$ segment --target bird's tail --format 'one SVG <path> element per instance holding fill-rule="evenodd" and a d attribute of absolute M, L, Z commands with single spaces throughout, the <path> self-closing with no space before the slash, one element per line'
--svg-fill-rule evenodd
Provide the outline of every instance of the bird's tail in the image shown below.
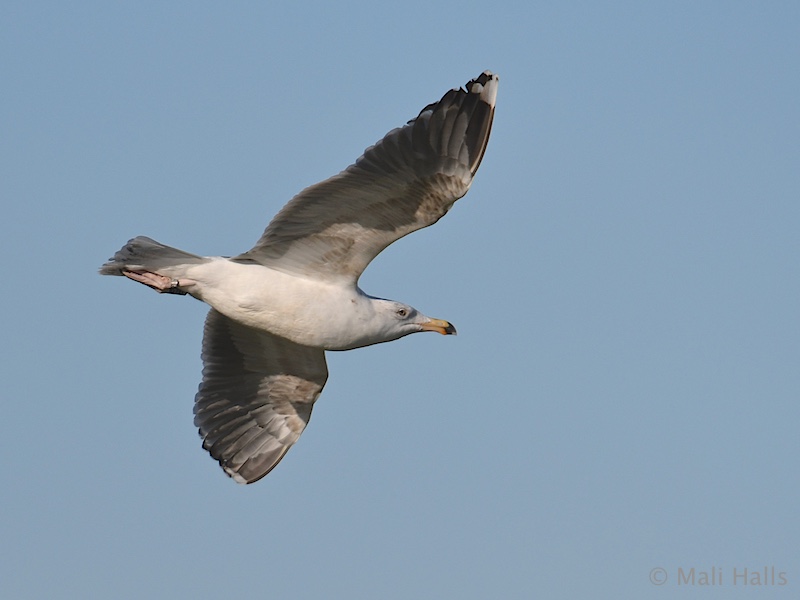
<path fill-rule="evenodd" d="M 139 236 L 130 240 L 107 262 L 99 268 L 100 275 L 122 275 L 124 270 L 129 271 L 146 271 L 155 273 L 168 274 L 164 271 L 174 272 L 176 267 L 206 263 L 209 259 L 165 245 L 145 236 Z"/>

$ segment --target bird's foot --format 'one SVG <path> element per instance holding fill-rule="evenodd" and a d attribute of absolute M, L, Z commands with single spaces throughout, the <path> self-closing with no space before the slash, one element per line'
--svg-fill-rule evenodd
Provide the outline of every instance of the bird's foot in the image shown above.
<path fill-rule="evenodd" d="M 143 284 L 155 290 L 160 293 L 164 293 L 185 295 L 189 292 L 181 288 L 192 286 L 195 282 L 193 280 L 185 279 L 175 279 L 154 273 L 145 271 L 130 271 L 124 270 L 122 272 L 126 277 Z"/>

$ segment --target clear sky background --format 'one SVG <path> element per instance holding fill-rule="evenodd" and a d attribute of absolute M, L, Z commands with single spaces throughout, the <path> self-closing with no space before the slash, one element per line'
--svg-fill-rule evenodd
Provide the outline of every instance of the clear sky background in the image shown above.
<path fill-rule="evenodd" d="M 2 486 L 0 490 L 0 597 L 9 599 L 274 598 L 428 599 L 539 598 L 786 598 L 800 595 L 800 407 L 800 282 L 800 4 L 793 2 L 370 2 L 6 2 L 0 21 L 0 172 L 2 256 Z M 96 269 L 128 239 L 140 233 L 193 252 L 226 256 L 250 248 L 274 213 L 299 190 L 345 168 L 370 144 L 485 68 L 501 75 L 493 138 L 472 189 L 439 224 L 392 245 L 360 280 L 367 293 L 404 301 L 458 326 L 457 338 L 421 334 L 390 344 L 328 356 L 331 377 L 304 435 L 273 473 L 253 486 L 237 486 L 202 449 L 191 419 L 205 306 L 188 297 L 161 296 L 128 280 L 98 277 Z M 678 568 L 699 574 L 714 567 L 722 582 L 706 588 L 679 582 Z M 740 574 L 775 567 L 775 585 L 743 586 Z"/>

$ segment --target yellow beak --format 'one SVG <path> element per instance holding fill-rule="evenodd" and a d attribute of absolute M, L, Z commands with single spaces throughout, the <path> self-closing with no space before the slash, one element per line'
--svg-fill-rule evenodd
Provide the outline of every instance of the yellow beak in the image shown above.
<path fill-rule="evenodd" d="M 438 319 L 430 319 L 420 325 L 420 326 L 423 331 L 433 331 L 445 335 L 456 335 L 457 333 L 456 329 L 452 324 L 447 321 Z"/>

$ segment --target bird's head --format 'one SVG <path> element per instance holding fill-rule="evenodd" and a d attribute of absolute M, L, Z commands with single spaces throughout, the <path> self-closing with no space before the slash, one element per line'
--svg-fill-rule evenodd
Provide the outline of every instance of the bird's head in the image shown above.
<path fill-rule="evenodd" d="M 390 300 L 374 299 L 373 301 L 377 317 L 382 326 L 382 332 L 386 337 L 385 341 L 390 341 L 414 333 L 428 331 L 433 331 L 445 335 L 456 335 L 456 328 L 447 321 L 428 317 L 409 305 Z"/>

